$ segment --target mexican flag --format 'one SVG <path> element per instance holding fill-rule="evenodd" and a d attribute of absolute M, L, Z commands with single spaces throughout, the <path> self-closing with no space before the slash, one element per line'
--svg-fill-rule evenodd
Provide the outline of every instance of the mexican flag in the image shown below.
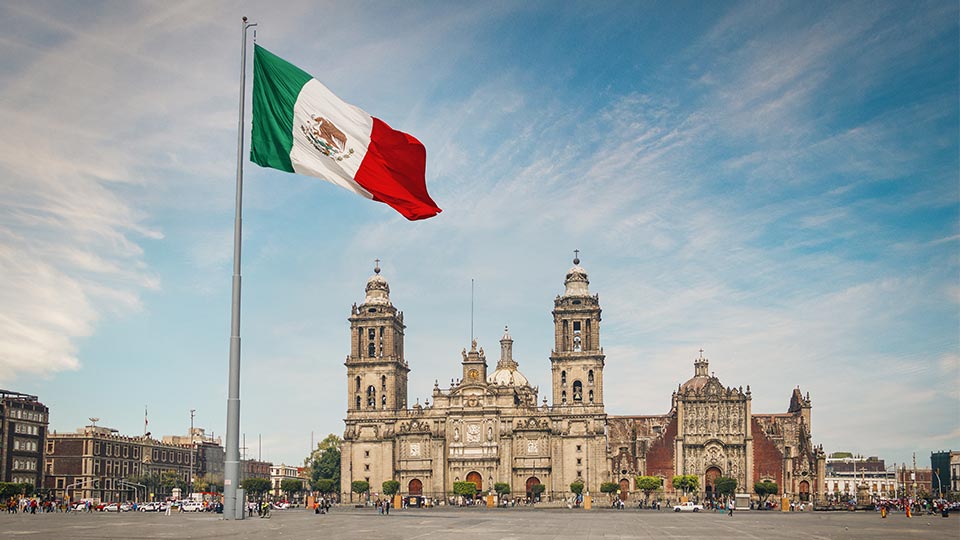
<path fill-rule="evenodd" d="M 389 205 L 409 220 L 429 219 L 442 211 L 427 193 L 425 179 L 426 153 L 424 146 L 413 136 L 393 129 L 383 121 L 340 99 L 322 84 L 302 70 L 255 44 L 253 99 L 253 121 L 251 143 L 251 160 L 262 166 L 320 178 L 365 197 Z"/>

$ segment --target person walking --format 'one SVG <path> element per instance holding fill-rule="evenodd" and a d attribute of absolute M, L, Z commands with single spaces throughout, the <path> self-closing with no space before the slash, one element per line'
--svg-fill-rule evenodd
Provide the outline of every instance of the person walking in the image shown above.
<path fill-rule="evenodd" d="M 728 516 L 732 518 L 735 508 L 735 503 L 733 498 L 730 498 L 727 504 Z"/>

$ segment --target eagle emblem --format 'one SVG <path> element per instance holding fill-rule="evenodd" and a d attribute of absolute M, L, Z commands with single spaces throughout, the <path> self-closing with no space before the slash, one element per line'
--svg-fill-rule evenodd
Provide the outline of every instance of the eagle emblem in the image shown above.
<path fill-rule="evenodd" d="M 343 131 L 329 120 L 321 116 L 314 116 L 308 125 L 300 125 L 300 130 L 320 153 L 338 161 L 350 158 L 354 153 L 354 148 L 346 148 L 347 138 Z"/>

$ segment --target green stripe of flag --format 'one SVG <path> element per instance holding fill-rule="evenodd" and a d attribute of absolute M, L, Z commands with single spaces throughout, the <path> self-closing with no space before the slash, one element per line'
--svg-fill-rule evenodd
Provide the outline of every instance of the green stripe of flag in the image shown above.
<path fill-rule="evenodd" d="M 254 58 L 253 119 L 251 141 L 251 160 L 261 166 L 274 168 L 290 172 L 294 172 L 290 157 L 293 140 L 292 130 L 295 104 L 302 88 L 313 77 L 299 68 L 280 58 L 258 45 L 255 45 Z"/>

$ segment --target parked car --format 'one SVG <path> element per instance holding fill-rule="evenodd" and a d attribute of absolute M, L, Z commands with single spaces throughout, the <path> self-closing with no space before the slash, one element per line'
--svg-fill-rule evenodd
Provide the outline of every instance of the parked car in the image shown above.
<path fill-rule="evenodd" d="M 149 503 L 144 503 L 138 506 L 138 511 L 145 512 L 153 512 L 161 510 L 162 504 L 158 502 L 147 502 Z"/>
<path fill-rule="evenodd" d="M 109 503 L 102 508 L 102 511 L 109 512 L 116 512 L 120 511 L 120 505 L 117 503 Z"/>
<path fill-rule="evenodd" d="M 181 506 L 182 511 L 187 512 L 199 512 L 205 510 L 203 504 L 199 502 L 195 501 L 184 501 Z"/>
<path fill-rule="evenodd" d="M 673 508 L 674 512 L 698 512 L 704 509 L 702 505 L 693 503 L 688 501 L 674 506 Z"/>
<path fill-rule="evenodd" d="M 277 509 L 284 510 L 290 508 L 290 504 L 286 502 L 275 502 L 270 504 L 273 509 Z"/>

